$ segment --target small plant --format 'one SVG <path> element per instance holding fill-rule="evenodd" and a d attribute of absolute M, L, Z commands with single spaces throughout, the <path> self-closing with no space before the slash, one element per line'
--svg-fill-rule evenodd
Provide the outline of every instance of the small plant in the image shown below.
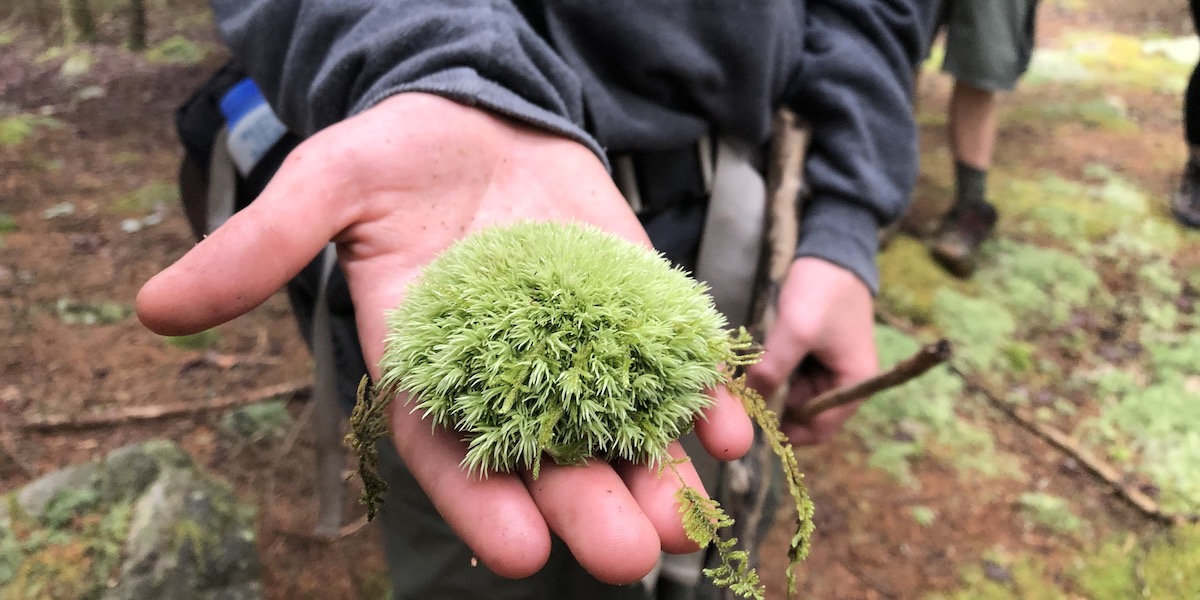
<path fill-rule="evenodd" d="M 53 311 L 60 321 L 69 325 L 109 325 L 117 323 L 128 317 L 134 311 L 131 306 L 111 301 L 93 302 L 77 301 L 66 298 L 59 298 L 53 306 Z"/>
<path fill-rule="evenodd" d="M 1063 533 L 1075 533 L 1086 527 L 1086 523 L 1074 513 L 1067 501 L 1063 498 L 1049 494 L 1036 492 L 1028 492 L 1021 495 L 1019 501 L 1023 512 L 1030 521 L 1051 531 Z"/>
<path fill-rule="evenodd" d="M 216 347 L 221 342 L 221 333 L 216 329 L 210 329 L 193 334 L 178 336 L 164 336 L 163 339 L 168 345 L 185 350 L 203 350 Z"/>
<path fill-rule="evenodd" d="M 389 333 L 380 366 L 382 375 L 372 394 L 362 386 L 348 441 L 360 457 L 369 516 L 383 485 L 370 471 L 375 461 L 372 442 L 386 433 L 383 414 L 388 400 L 400 392 L 433 423 L 464 434 L 469 445 L 462 467 L 474 476 L 528 468 L 536 478 L 544 456 L 568 466 L 592 460 L 624 459 L 674 471 L 666 446 L 690 430 L 695 419 L 713 400 L 705 391 L 722 384 L 741 399 L 784 464 L 787 484 L 797 506 L 797 532 L 792 541 L 789 588 L 795 588 L 791 569 L 807 553 L 812 511 L 794 455 L 773 414 L 734 370 L 759 358 L 746 332 L 730 332 L 703 286 L 655 253 L 590 227 L 530 222 L 493 228 L 461 240 L 428 265 L 421 280 L 410 287 L 406 302 L 388 315 Z M 735 540 L 719 540 L 716 533 L 733 522 L 718 504 L 685 485 L 676 496 L 687 533 L 699 545 L 715 544 L 723 565 L 705 572 L 715 582 L 743 597 L 762 597 L 762 587 L 745 551 L 734 550 Z"/>

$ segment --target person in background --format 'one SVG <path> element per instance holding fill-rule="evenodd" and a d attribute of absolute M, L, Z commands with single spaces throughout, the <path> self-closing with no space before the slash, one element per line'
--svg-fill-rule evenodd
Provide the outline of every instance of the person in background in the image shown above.
<path fill-rule="evenodd" d="M 949 271 L 959 277 L 970 277 L 976 269 L 980 246 L 992 234 L 998 219 L 997 207 L 989 201 L 987 180 L 993 157 L 998 130 L 997 111 L 1001 93 L 1012 90 L 1028 68 L 1034 47 L 1037 0 L 942 0 L 941 9 L 933 12 L 936 20 L 929 29 L 931 43 L 939 31 L 945 31 L 945 55 L 942 70 L 954 78 L 954 83 L 948 109 L 948 138 L 954 163 L 955 198 L 929 243 L 931 255 Z"/>
<path fill-rule="evenodd" d="M 1197 64 L 1191 76 L 1184 96 L 1183 109 L 1184 136 L 1187 146 L 1188 156 L 1181 177 L 1181 182 L 1171 201 L 1172 213 L 1181 224 L 1193 228 L 1200 228 L 1200 64 Z M 1198 13 L 1198 0 L 1189 0 L 1189 6 L 1195 30 L 1200 35 L 1200 13 Z"/>

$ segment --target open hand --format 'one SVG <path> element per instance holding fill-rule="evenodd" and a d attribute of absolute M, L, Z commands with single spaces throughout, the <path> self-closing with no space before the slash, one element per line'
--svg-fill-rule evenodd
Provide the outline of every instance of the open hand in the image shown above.
<path fill-rule="evenodd" d="M 779 318 L 764 342 L 765 351 L 761 361 L 748 369 L 747 381 L 769 399 L 782 385 L 790 385 L 785 405 L 799 407 L 810 399 L 830 389 L 859 382 L 877 373 L 879 369 L 874 337 L 873 299 L 867 286 L 848 270 L 819 258 L 801 257 L 794 261 L 784 282 L 779 299 Z M 795 445 L 809 445 L 826 441 L 840 430 L 843 424 L 858 408 L 862 401 L 821 412 L 808 423 L 799 423 L 785 420 L 782 424 L 783 431 Z"/>
<path fill-rule="evenodd" d="M 349 285 L 366 362 L 376 380 L 385 334 L 384 313 L 402 302 L 408 284 L 424 266 L 455 240 L 484 227 L 519 220 L 572 220 L 593 225 L 638 243 L 650 243 L 598 158 L 578 142 L 529 129 L 433 95 L 399 94 L 356 116 L 320 132 L 294 150 L 261 196 L 143 287 L 137 299 L 138 318 L 154 332 L 169 335 L 191 334 L 233 319 L 262 303 L 297 273 L 332 239 Z M 458 434 L 431 428 L 400 399 L 390 417 L 397 451 L 442 515 L 485 565 L 498 574 L 516 578 L 536 573 L 549 557 L 551 530 L 564 540 L 580 563 L 600 581 L 620 584 L 638 580 L 654 567 L 660 551 L 687 552 L 697 548 L 685 536 L 673 497 L 679 483 L 644 466 L 595 462 L 575 468 L 544 464 L 536 482 L 527 474 L 497 474 L 484 479 L 471 478 L 459 466 L 467 447 Z M 707 450 L 719 459 L 737 458 L 749 448 L 753 430 L 738 401 L 718 390 L 715 404 L 696 427 Z M 703 489 L 694 470 L 685 464 L 679 469 L 690 486 Z M 683 452 L 675 442 L 671 454 L 682 458 Z"/>

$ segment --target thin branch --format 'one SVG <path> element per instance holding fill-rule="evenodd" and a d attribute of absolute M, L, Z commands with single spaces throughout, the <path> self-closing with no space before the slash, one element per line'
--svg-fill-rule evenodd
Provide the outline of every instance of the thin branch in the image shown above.
<path fill-rule="evenodd" d="M 855 578 L 884 598 L 891 599 L 899 597 L 892 588 L 884 582 L 862 570 L 859 566 L 863 562 L 856 554 L 852 548 L 848 548 L 847 553 L 849 554 L 848 558 L 844 558 L 839 555 L 835 554 L 835 558 L 840 565 Z"/>
<path fill-rule="evenodd" d="M 326 544 L 354 535 L 364 528 L 369 523 L 365 514 L 351 522 L 330 533 L 302 531 L 280 526 L 275 528 L 276 532 L 285 536 L 311 542 Z"/>
<path fill-rule="evenodd" d="M 859 383 L 835 388 L 816 397 L 801 407 L 795 408 L 789 406 L 785 409 L 787 419 L 802 423 L 808 422 L 821 412 L 861 400 L 881 391 L 902 385 L 923 374 L 934 367 L 947 361 L 951 354 L 951 345 L 947 340 L 943 339 L 925 346 L 913 355 L 889 369 Z"/>
<path fill-rule="evenodd" d="M 311 392 L 311 381 L 304 379 L 265 387 L 237 396 L 231 396 L 207 400 L 132 407 L 106 412 L 81 416 L 65 415 L 55 415 L 28 418 L 20 425 L 23 430 L 46 432 L 67 429 L 84 429 L 118 425 L 133 421 L 144 421 L 189 415 L 209 411 L 223 410 L 233 407 L 261 402 L 280 397 L 295 399 L 306 398 Z"/>

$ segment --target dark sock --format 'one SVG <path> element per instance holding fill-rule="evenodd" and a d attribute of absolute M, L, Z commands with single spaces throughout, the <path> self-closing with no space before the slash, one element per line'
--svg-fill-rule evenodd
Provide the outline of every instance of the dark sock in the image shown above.
<path fill-rule="evenodd" d="M 955 208 L 962 208 L 969 206 L 986 203 L 987 171 L 970 166 L 960 161 L 955 161 L 956 200 Z"/>

